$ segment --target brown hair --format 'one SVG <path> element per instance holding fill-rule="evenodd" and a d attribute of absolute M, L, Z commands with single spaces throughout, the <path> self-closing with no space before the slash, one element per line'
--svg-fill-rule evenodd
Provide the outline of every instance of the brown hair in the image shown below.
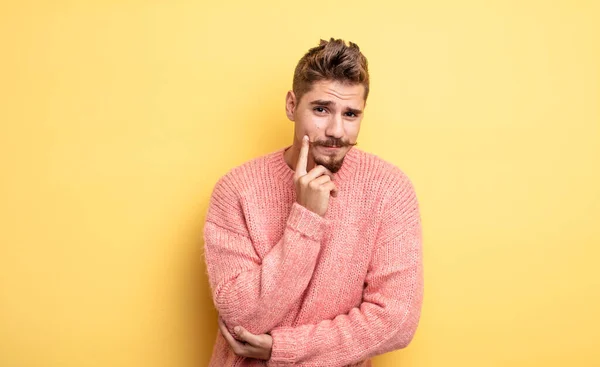
<path fill-rule="evenodd" d="M 319 46 L 310 49 L 299 61 L 295 69 L 292 88 L 299 102 L 302 95 L 311 90 L 313 82 L 323 80 L 335 80 L 343 83 L 356 84 L 362 84 L 364 87 L 364 100 L 366 101 L 369 90 L 369 82 L 368 63 L 366 57 L 361 53 L 357 44 L 350 42 L 348 47 L 342 39 L 330 38 L 329 42 L 321 39 Z"/>

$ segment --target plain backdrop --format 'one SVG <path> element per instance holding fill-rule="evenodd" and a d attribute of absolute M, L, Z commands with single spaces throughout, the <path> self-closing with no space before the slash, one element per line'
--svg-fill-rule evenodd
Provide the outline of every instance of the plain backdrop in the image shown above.
<path fill-rule="evenodd" d="M 301 56 L 321 39 L 340 38 L 357 43 L 370 61 L 371 88 L 358 146 L 396 164 L 413 180 L 420 203 L 424 244 L 425 296 L 420 326 L 410 347 L 376 358 L 374 365 L 411 367 L 600 366 L 600 274 L 598 263 L 600 251 L 600 3 L 596 1 L 234 1 L 95 1 L 4 1 L 0 6 L 0 361 L 2 367 L 138 367 L 206 366 L 217 331 L 217 315 L 211 299 L 203 256 L 202 228 L 210 194 L 218 178 L 236 165 L 291 143 L 293 126 L 284 113 L 285 94 L 291 87 L 293 69 Z"/>

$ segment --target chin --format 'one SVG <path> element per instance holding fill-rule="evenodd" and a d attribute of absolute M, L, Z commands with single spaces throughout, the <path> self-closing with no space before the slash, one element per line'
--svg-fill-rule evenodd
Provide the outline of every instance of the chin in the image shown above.
<path fill-rule="evenodd" d="M 321 165 L 323 166 L 333 173 L 335 173 L 341 169 L 344 159 L 345 155 L 341 157 L 341 158 L 329 156 L 320 156 L 314 157 L 314 160 L 317 165 Z"/>

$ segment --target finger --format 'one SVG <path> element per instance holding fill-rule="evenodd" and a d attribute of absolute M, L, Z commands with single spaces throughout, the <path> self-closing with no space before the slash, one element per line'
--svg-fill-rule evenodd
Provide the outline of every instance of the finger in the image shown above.
<path fill-rule="evenodd" d="M 334 182 L 331 182 L 330 176 L 327 175 L 323 175 L 310 182 L 310 185 L 315 185 L 316 187 L 321 186 L 327 184 L 326 189 L 328 189 L 333 197 L 337 197 L 338 193 L 338 191 L 337 187 Z M 329 183 L 333 184 L 333 186 L 332 187 Z"/>
<path fill-rule="evenodd" d="M 296 177 L 300 177 L 307 174 L 308 153 L 309 147 L 309 140 L 307 135 L 305 135 L 302 140 L 302 143 L 295 171 L 296 173 Z"/>
<path fill-rule="evenodd" d="M 322 185 L 326 189 L 330 191 L 332 196 L 335 197 L 337 197 L 338 193 L 338 191 L 337 187 L 333 181 L 329 181 Z"/>
<path fill-rule="evenodd" d="M 251 333 L 244 328 L 240 326 L 236 327 L 236 333 L 240 339 L 241 339 L 254 346 L 258 346 L 260 341 L 259 339 L 261 339 L 256 335 Z"/>
<path fill-rule="evenodd" d="M 219 328 L 221 332 L 230 345 L 231 345 L 233 348 L 235 343 L 238 343 L 234 338 L 227 328 L 223 321 L 222 321 L 220 317 L 219 317 L 218 321 L 219 325 Z"/>
<path fill-rule="evenodd" d="M 247 352 L 246 345 L 236 340 L 228 330 L 226 326 L 219 316 L 219 327 L 221 332 L 232 349 L 236 355 L 241 356 L 246 356 Z"/>
<path fill-rule="evenodd" d="M 331 181 L 331 177 L 325 174 L 316 178 L 309 183 L 310 186 L 314 186 L 316 188 L 326 183 Z"/>
<path fill-rule="evenodd" d="M 329 176 L 331 180 L 332 178 L 333 180 L 333 173 L 325 167 L 321 165 L 318 165 L 315 167 L 309 172 L 305 175 L 307 182 L 309 182 L 315 179 L 320 176 L 325 175 Z"/>
<path fill-rule="evenodd" d="M 233 348 L 235 344 L 240 344 L 241 346 L 240 342 L 235 339 L 235 336 L 232 335 L 227 328 L 227 326 L 219 316 L 219 328 L 221 331 L 221 333 Z"/>

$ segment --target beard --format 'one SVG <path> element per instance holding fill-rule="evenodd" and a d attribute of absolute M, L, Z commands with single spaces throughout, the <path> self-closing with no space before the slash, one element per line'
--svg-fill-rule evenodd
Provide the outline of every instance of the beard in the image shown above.
<path fill-rule="evenodd" d="M 344 156 L 338 159 L 334 157 L 329 156 L 323 157 L 317 157 L 315 156 L 313 157 L 316 165 L 321 165 L 323 166 L 333 173 L 334 173 L 338 172 L 341 168 L 342 167 L 345 156 L 344 154 Z"/>
<path fill-rule="evenodd" d="M 313 155 L 313 158 L 316 165 L 321 165 L 323 166 L 333 173 L 338 172 L 341 168 L 344 162 L 345 154 L 341 158 L 337 158 L 333 156 L 326 155 L 325 157 L 320 157 Z M 322 146 L 329 147 L 333 146 L 342 147 L 349 147 L 351 148 L 358 143 L 350 143 L 349 141 L 340 139 L 333 138 L 329 138 L 322 141 L 316 141 L 310 144 L 314 147 L 317 146 Z M 349 152 L 347 150 L 346 154 Z"/>

